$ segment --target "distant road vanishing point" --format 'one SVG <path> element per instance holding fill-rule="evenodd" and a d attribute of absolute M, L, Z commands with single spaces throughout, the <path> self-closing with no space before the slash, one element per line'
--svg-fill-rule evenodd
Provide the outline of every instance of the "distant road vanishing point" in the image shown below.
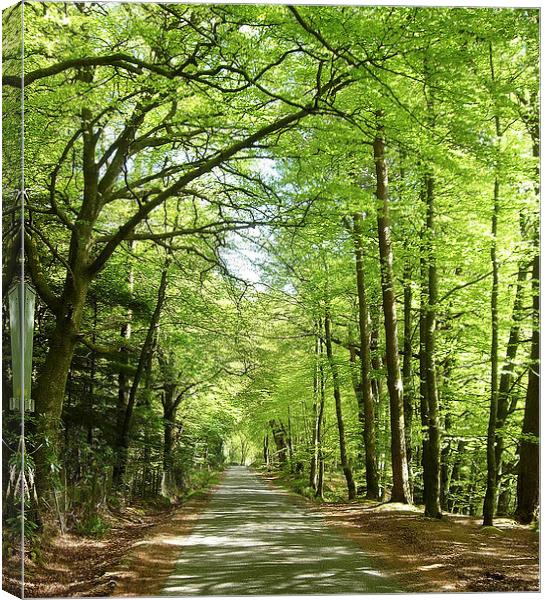
<path fill-rule="evenodd" d="M 402 591 L 393 581 L 373 568 L 366 554 L 361 548 L 329 526 L 321 516 L 304 507 L 291 502 L 288 494 L 273 488 L 245 467 L 230 467 L 192 532 L 183 543 L 183 551 L 162 592 L 166 596 L 209 595 L 331 594 L 340 593 L 351 594 L 394 593 Z"/>

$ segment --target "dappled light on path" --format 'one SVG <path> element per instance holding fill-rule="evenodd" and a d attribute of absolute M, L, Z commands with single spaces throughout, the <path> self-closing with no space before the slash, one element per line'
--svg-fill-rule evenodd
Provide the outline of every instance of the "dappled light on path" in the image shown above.
<path fill-rule="evenodd" d="M 161 594 L 170 596 L 205 595 L 376 593 L 401 591 L 392 581 L 373 568 L 365 553 L 353 542 L 343 537 L 327 525 L 322 517 L 303 506 L 297 506 L 291 502 L 289 496 L 272 488 L 244 467 L 232 467 L 188 538 L 183 543 L 183 551 Z"/>

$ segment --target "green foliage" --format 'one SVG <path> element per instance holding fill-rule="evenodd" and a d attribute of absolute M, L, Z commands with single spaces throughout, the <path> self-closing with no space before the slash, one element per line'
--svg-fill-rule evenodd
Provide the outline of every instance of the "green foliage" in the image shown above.
<path fill-rule="evenodd" d="M 75 528 L 76 532 L 81 535 L 99 538 L 103 537 L 110 529 L 110 525 L 98 514 L 90 514 L 82 521 L 77 524 Z"/>
<path fill-rule="evenodd" d="M 365 493 L 363 434 L 359 410 L 359 321 L 351 215 L 363 213 L 365 287 L 368 305 L 378 471 L 384 500 L 392 487 L 389 399 L 386 387 L 385 342 L 377 228 L 376 169 L 372 147 L 381 123 L 386 138 L 398 336 L 412 338 L 411 372 L 405 384 L 410 396 L 412 486 L 416 502 L 423 497 L 422 446 L 429 433 L 420 416 L 419 311 L 427 309 L 423 274 L 433 248 L 438 275 L 435 333 L 445 509 L 477 514 L 484 493 L 485 439 L 490 402 L 491 301 L 490 250 L 494 241 L 499 259 L 499 374 L 512 367 L 508 417 L 498 430 L 504 441 L 503 483 L 514 496 L 518 440 L 532 438 L 520 435 L 532 327 L 530 278 L 523 283 L 522 310 L 513 315 L 517 270 L 535 257 L 538 225 L 538 13 L 534 10 L 407 7 L 199 5 L 114 3 L 110 5 L 33 3 L 26 8 L 25 175 L 29 184 L 29 271 L 40 295 L 36 323 L 34 395 L 43 418 L 31 422 L 29 441 L 44 494 L 57 493 L 57 519 L 85 534 L 100 536 L 107 531 L 101 508 L 161 496 L 170 502 L 209 485 L 225 463 L 267 464 L 282 471 L 299 494 L 314 496 L 309 470 L 319 448 L 325 471 L 324 498 L 333 502 L 344 498 L 332 370 L 337 370 L 348 458 L 361 496 Z M 436 230 L 428 232 L 423 187 L 425 176 L 434 179 Z M 332 319 L 333 356 L 331 363 L 317 347 L 327 311 Z M 521 326 L 515 361 L 503 364 L 513 323 Z M 403 285 L 412 292 L 411 330 L 403 331 Z M 490 233 L 494 181 L 500 185 L 498 232 Z M 312 435 L 323 397 L 322 438 L 315 448 Z M 125 466 L 121 484 L 112 475 L 121 462 Z M 13 106 L 16 86 L 7 86 L 7 102 Z M 283 439 L 274 439 L 272 422 L 277 423 Z M 50 375 L 56 364 L 66 364 L 64 372 Z M 495 117 L 502 123 L 502 137 L 497 139 Z M 18 123 L 9 121 L 6 130 L 15 135 Z M 10 53 L 18 44 L 10 28 Z M 70 523 L 70 514 L 86 516 Z M 75 342 L 67 349 L 58 339 Z"/>

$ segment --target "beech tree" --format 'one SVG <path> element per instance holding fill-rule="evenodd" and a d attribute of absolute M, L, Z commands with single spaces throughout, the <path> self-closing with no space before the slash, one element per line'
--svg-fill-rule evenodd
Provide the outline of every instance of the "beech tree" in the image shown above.
<path fill-rule="evenodd" d="M 39 3 L 26 6 L 25 56 L 25 191 L 11 168 L 6 170 L 4 184 L 14 201 L 4 212 L 4 298 L 17 273 L 22 253 L 27 275 L 38 293 L 32 397 L 37 408 L 27 421 L 28 474 L 35 478 L 40 509 L 31 513 L 37 527 L 55 524 L 63 531 L 83 524 L 106 507 L 162 495 L 174 503 L 232 461 L 277 470 L 295 489 L 320 501 L 366 500 L 422 504 L 427 517 L 440 518 L 445 511 L 482 517 L 490 526 L 498 512 L 530 524 L 537 514 L 539 429 L 538 14 L 535 10 L 402 7 Z M 3 77 L 5 105 L 12 110 L 20 101 L 21 73 L 17 73 L 17 40 L 9 38 Z M 19 136 L 21 122 L 7 119 L 6 135 Z M 15 422 L 8 428 L 12 450 L 20 432 Z M 19 501 L 5 488 L 12 517 Z M 25 197 L 25 228 L 15 217 Z M 11 395 L 9 365 L 5 367 L 5 397 Z M 17 151 L 9 142 L 4 148 L 13 166 Z M 16 451 L 4 461 L 11 471 Z M 3 341 L 10 342 L 6 317 Z M 36 509 L 34 494 L 24 501 Z"/>
<path fill-rule="evenodd" d="M 43 494 L 47 492 L 47 450 L 55 447 L 68 373 L 76 345 L 81 339 L 82 321 L 89 287 L 124 240 L 166 240 L 192 235 L 216 236 L 233 228 L 255 226 L 259 221 L 222 214 L 223 201 L 214 202 L 219 216 L 206 215 L 182 227 L 160 232 L 153 232 L 154 211 L 169 201 L 185 198 L 194 206 L 207 199 L 204 192 L 187 187 L 217 169 L 244 150 L 316 112 L 319 99 L 341 83 L 339 76 L 316 87 L 315 78 L 299 83 L 296 96 L 314 96 L 307 105 L 296 106 L 289 98 L 280 98 L 260 80 L 294 54 L 279 49 L 274 56 L 265 51 L 263 65 L 257 70 L 256 54 L 251 65 L 235 66 L 219 52 L 220 41 L 241 27 L 214 9 L 207 21 L 199 7 L 193 16 L 177 8 L 165 10 L 161 7 L 133 7 L 121 5 L 110 12 L 111 19 L 121 19 L 126 12 L 146 29 L 132 33 L 154 41 L 141 49 L 150 60 L 117 55 L 67 60 L 29 71 L 25 85 L 36 85 L 45 78 L 56 77 L 59 86 L 68 70 L 75 70 L 76 86 L 85 99 L 64 107 L 55 126 L 68 128 L 68 140 L 49 149 L 49 165 L 37 175 L 36 187 L 43 186 L 44 198 L 37 192 L 29 210 L 52 215 L 40 227 L 32 226 L 27 233 L 28 266 L 40 296 L 56 319 L 48 354 L 38 376 L 36 388 L 37 430 L 43 441 L 40 449 L 38 483 Z M 54 252 L 64 282 L 57 292 L 44 274 L 37 245 L 53 246 L 45 228 L 49 225 L 66 231 L 66 250 Z M 209 108 L 212 98 L 207 93 L 233 106 L 238 96 L 245 97 L 247 120 L 234 111 L 212 123 Z M 248 119 L 253 90 L 257 105 L 268 99 L 269 123 L 256 126 Z M 50 110 L 58 100 L 54 91 L 39 94 L 36 104 L 31 104 L 28 112 Z M 164 39 L 158 32 L 175 19 L 182 20 L 190 32 Z M 76 32 L 79 20 L 101 27 L 91 11 L 83 11 L 81 18 L 73 7 Z M 97 85 L 95 81 L 109 81 L 118 70 L 127 71 L 127 76 L 116 80 L 117 90 L 108 91 L 108 83 Z M 106 220 L 114 204 L 127 206 L 118 222 Z M 61 40 L 57 56 L 75 46 L 69 32 Z M 117 99 L 105 108 L 102 99 L 112 92 Z M 44 9 L 59 19 L 62 11 L 51 5 Z M 164 57 L 175 55 L 190 57 L 180 63 Z M 179 110 L 183 100 L 193 113 L 189 122 L 187 110 Z M 205 101 L 192 110 L 190 105 L 200 96 Z M 18 85 L 13 78 L 7 78 L 7 85 Z M 120 44 L 124 43 L 123 31 L 119 31 Z M 71 197 L 82 199 L 71 205 Z M 128 161 L 135 166 L 129 173 Z M 157 159 L 164 164 L 157 170 Z M 33 60 L 40 61 L 39 51 Z"/>

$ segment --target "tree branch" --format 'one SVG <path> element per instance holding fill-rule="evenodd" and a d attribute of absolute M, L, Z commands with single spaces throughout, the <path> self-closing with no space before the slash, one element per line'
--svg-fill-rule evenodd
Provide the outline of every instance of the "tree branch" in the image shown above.
<path fill-rule="evenodd" d="M 482 275 L 481 275 L 475 279 L 460 285 L 456 286 L 441 297 L 438 303 L 441 303 L 454 293 L 458 291 L 476 283 L 484 279 L 492 274 L 492 271 L 489 271 Z"/>
<path fill-rule="evenodd" d="M 74 68 L 79 68 L 91 66 L 114 66 L 121 61 L 134 62 L 136 61 L 129 55 L 119 53 L 100 57 L 93 57 L 69 59 L 44 68 L 34 70 L 24 75 L 24 84 L 27 86 L 40 79 L 55 75 Z M 19 88 L 22 86 L 22 77 L 11 75 L 3 75 L 2 80 L 3 85 L 6 85 Z"/>
<path fill-rule="evenodd" d="M 89 265 L 88 270 L 91 276 L 97 273 L 104 267 L 106 262 L 122 241 L 156 208 L 169 198 L 176 194 L 192 181 L 209 172 L 236 154 L 241 150 L 250 147 L 256 142 L 295 123 L 315 111 L 314 107 L 306 107 L 306 108 L 286 116 L 260 129 L 254 133 L 209 157 L 199 166 L 191 170 L 152 200 L 145 204 L 123 225 L 119 229 L 106 244 L 93 262 Z"/>
<path fill-rule="evenodd" d="M 61 309 L 61 303 L 59 298 L 52 291 L 43 272 L 42 266 L 32 237 L 27 233 L 25 235 L 25 247 L 27 263 L 32 281 L 39 296 L 42 300 L 54 314 L 58 314 Z"/>

